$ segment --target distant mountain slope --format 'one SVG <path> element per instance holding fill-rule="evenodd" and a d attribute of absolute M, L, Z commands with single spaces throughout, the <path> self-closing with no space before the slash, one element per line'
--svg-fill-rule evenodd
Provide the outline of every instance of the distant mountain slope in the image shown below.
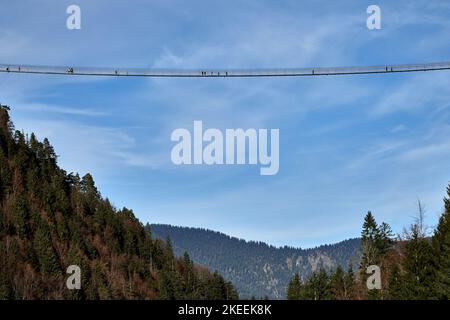
<path fill-rule="evenodd" d="M 350 261 L 355 266 L 359 261 L 359 251 L 360 243 L 359 239 L 351 239 L 332 245 L 325 245 L 311 249 L 303 249 L 287 247 L 279 248 L 260 242 L 249 242 L 209 230 L 194 228 L 178 227 L 167 225 L 151 225 L 150 228 L 153 235 L 162 239 L 169 237 L 172 241 L 175 255 L 181 256 L 186 250 L 195 262 L 202 264 L 213 270 L 217 271 L 234 284 L 242 298 L 249 298 L 253 296 L 258 298 L 266 296 L 279 299 L 284 298 L 287 285 L 293 273 L 299 273 L 303 278 L 319 268 L 333 269 L 339 265 L 346 269 Z"/>

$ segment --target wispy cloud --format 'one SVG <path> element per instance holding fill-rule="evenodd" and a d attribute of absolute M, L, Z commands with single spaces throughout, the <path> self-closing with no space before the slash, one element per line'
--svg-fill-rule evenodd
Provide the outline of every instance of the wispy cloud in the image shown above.
<path fill-rule="evenodd" d="M 154 154 L 149 154 L 143 150 L 137 148 L 135 139 L 127 133 L 121 129 L 98 126 L 86 125 L 71 121 L 49 120 L 20 120 L 16 122 L 16 128 L 28 132 L 35 132 L 40 139 L 47 137 L 56 148 L 60 163 L 66 170 L 83 173 L 90 172 L 98 173 L 101 177 L 115 171 L 117 167 L 126 166 L 132 166 L 150 168 L 155 168 L 161 165 L 161 157 Z"/>
<path fill-rule="evenodd" d="M 57 113 L 69 115 L 74 115 L 94 117 L 106 116 L 109 114 L 105 112 L 101 112 L 93 110 L 81 108 L 74 108 L 62 106 L 51 105 L 45 104 L 31 103 L 27 103 L 19 107 L 25 111 L 40 112 L 53 113 Z"/>
<path fill-rule="evenodd" d="M 418 147 L 407 151 L 399 156 L 398 159 L 402 161 L 409 162 L 413 161 L 433 158 L 438 157 L 450 157 L 450 142 L 444 142 L 442 143 L 437 143 L 429 145 Z"/>
<path fill-rule="evenodd" d="M 413 113 L 426 108 L 431 113 L 437 108 L 447 107 L 450 106 L 450 79 L 445 71 L 441 73 L 423 74 L 414 76 L 407 81 L 403 81 L 400 85 L 391 86 L 386 88 L 379 94 L 380 98 L 373 108 L 373 115 L 378 116 L 382 116 L 397 112 L 406 112 Z"/>

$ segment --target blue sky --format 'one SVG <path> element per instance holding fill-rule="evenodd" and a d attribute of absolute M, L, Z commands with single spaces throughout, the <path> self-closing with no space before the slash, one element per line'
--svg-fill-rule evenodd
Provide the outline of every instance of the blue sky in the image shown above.
<path fill-rule="evenodd" d="M 97 78 L 0 74 L 0 101 L 12 106 L 12 116 L 17 128 L 50 139 L 59 156 L 59 164 L 69 172 L 92 173 L 101 192 L 118 207 L 129 206 L 143 222 L 162 223 L 209 228 L 245 239 L 264 241 L 272 244 L 307 247 L 334 242 L 359 235 L 364 214 L 371 209 L 378 220 L 389 222 L 397 233 L 412 220 L 418 197 L 426 205 L 428 225 L 434 225 L 442 209 L 446 186 L 450 180 L 450 72 L 311 78 L 193 79 Z M 35 1 L 0 0 L 0 63 L 9 63 L 91 66 L 193 68 L 199 67 L 258 68 L 362 65 L 427 62 L 450 60 L 450 3 L 446 1 L 218 1 L 113 1 L 109 0 Z M 174 166 L 170 160 L 170 133 L 177 128 L 192 128 L 193 120 L 201 120 L 207 128 L 280 128 L 280 172 L 274 176 L 260 176 L 256 166 Z M 82 12 L 82 30 L 69 31 L 66 27 L 66 7 L 72 4 L 80 5 Z M 369 31 L 366 26 L 368 4 L 378 4 L 382 11 L 382 30 Z"/>

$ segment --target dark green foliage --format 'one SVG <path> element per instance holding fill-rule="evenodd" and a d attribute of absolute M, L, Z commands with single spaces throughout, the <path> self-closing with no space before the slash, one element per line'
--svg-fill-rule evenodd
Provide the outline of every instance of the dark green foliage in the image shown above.
<path fill-rule="evenodd" d="M 395 265 L 393 269 L 389 275 L 388 284 L 389 294 L 389 298 L 392 300 L 403 300 L 405 295 L 404 294 L 404 280 L 401 273 L 400 267 L 399 265 Z"/>
<path fill-rule="evenodd" d="M 0 240 L 0 271 L 1 269 L 0 276 L 0 300 L 10 299 L 12 295 L 12 291 L 11 284 L 8 278 L 7 273 L 3 271 L 8 269 L 8 260 L 5 243 L 4 242 Z"/>
<path fill-rule="evenodd" d="M 433 287 L 434 270 L 432 262 L 432 256 L 431 247 L 428 240 L 420 237 L 417 226 L 414 225 L 413 228 L 411 238 L 406 244 L 405 249 L 405 258 L 403 264 L 403 274 L 400 280 L 402 287 L 402 294 L 397 298 L 406 299 L 425 299 L 432 296 Z"/>
<path fill-rule="evenodd" d="M 435 280 L 433 285 L 437 299 L 450 299 L 450 185 L 447 189 L 447 193 L 448 197 L 444 199 L 445 210 L 439 221 L 434 234 L 432 238 L 433 260 L 435 267 Z"/>
<path fill-rule="evenodd" d="M 348 294 L 349 288 L 347 288 L 347 279 L 345 274 L 342 268 L 339 266 L 336 270 L 331 276 L 330 281 L 330 288 L 332 296 L 339 300 L 343 300 L 346 299 Z"/>
<path fill-rule="evenodd" d="M 41 272 L 48 274 L 56 274 L 61 273 L 61 267 L 60 267 L 53 247 L 53 243 L 50 232 L 50 227 L 46 221 L 42 220 L 35 234 L 33 245 L 35 251 L 39 262 L 39 268 Z"/>
<path fill-rule="evenodd" d="M 210 280 L 208 285 L 206 289 L 207 294 L 212 296 L 214 300 L 215 299 L 220 299 L 220 297 L 224 297 L 228 300 L 233 300 L 238 299 L 238 295 L 234 288 L 233 287 L 230 282 L 225 281 L 222 276 L 221 276 L 216 272 L 214 272 L 213 279 Z"/>
<path fill-rule="evenodd" d="M 348 300 L 352 298 L 354 293 L 353 294 L 354 280 L 353 271 L 351 266 L 346 273 L 340 266 L 333 272 L 329 273 L 323 269 L 314 272 L 302 282 L 296 273 L 288 285 L 288 291 L 287 296 L 288 300 Z"/>
<path fill-rule="evenodd" d="M 386 269 L 384 258 L 387 253 L 392 247 L 394 243 L 392 231 L 389 225 L 383 222 L 379 227 L 373 215 L 370 211 L 365 215 L 361 236 L 361 247 L 362 257 L 360 263 L 360 267 L 359 274 L 361 283 L 365 286 L 368 276 L 366 272 L 367 268 L 372 265 L 376 265 L 381 268 L 382 272 Z M 384 290 L 370 290 L 365 293 L 367 294 L 366 298 L 373 300 L 383 299 Z"/>
<path fill-rule="evenodd" d="M 15 131 L 5 107 L 0 105 L 0 299 L 219 299 L 236 298 L 234 288 L 221 277 L 193 264 L 188 255 L 183 259 L 174 257 L 171 245 L 151 238 L 148 232 L 129 209 L 116 210 L 108 199 L 102 198 L 91 175 L 87 174 L 80 178 L 78 174 L 68 174 L 57 166 L 56 153 L 46 138 L 41 144 L 33 133 L 29 138 L 19 131 Z M 81 268 L 81 290 L 68 290 L 65 285 L 67 277 L 66 268 L 74 264 Z"/>
<path fill-rule="evenodd" d="M 15 231 L 20 237 L 27 237 L 28 226 L 29 210 L 27 202 L 24 197 L 18 197 L 15 202 L 12 208 L 12 220 Z"/>
<path fill-rule="evenodd" d="M 353 266 L 350 262 L 346 273 L 344 279 L 345 290 L 344 293 L 344 299 L 346 300 L 351 299 L 355 297 L 355 291 L 354 293 L 355 287 L 355 275 L 353 270 Z"/>
<path fill-rule="evenodd" d="M 308 277 L 313 271 L 313 266 L 309 261 L 317 261 L 317 267 L 332 270 L 339 266 L 346 268 L 351 260 L 356 268 L 359 259 L 359 251 L 360 243 L 359 239 L 351 239 L 336 244 L 320 246 L 316 248 L 304 249 L 289 247 L 274 247 L 261 242 L 246 241 L 228 236 L 221 233 L 203 229 L 171 226 L 167 225 L 148 225 L 147 229 L 155 236 L 165 240 L 169 235 L 176 256 L 182 257 L 184 252 L 188 252 L 194 261 L 206 266 L 212 270 L 216 270 L 226 279 L 235 285 L 241 297 L 249 299 L 253 296 L 259 299 L 265 296 L 274 299 L 281 299 L 286 297 L 287 288 L 293 274 L 297 273 L 303 277 Z"/>
<path fill-rule="evenodd" d="M 450 297 L 450 225 L 449 221 L 450 213 L 450 207 L 449 198 L 444 198 L 445 210 L 442 215 L 431 239 L 427 238 L 424 231 L 423 220 L 423 209 L 419 201 L 419 217 L 411 227 L 404 242 L 403 256 L 403 260 L 399 263 L 395 265 L 389 277 L 389 295 L 391 299 L 398 299 L 407 300 L 418 299 L 422 300 L 427 299 L 443 299 L 448 300 Z M 450 198 L 450 186 L 447 190 L 448 195 Z"/>
<path fill-rule="evenodd" d="M 382 222 L 378 229 L 378 233 L 376 235 L 375 241 L 378 253 L 381 256 L 386 254 L 390 248 L 392 248 L 394 241 L 393 239 L 394 235 L 391 228 L 388 223 Z"/>
<path fill-rule="evenodd" d="M 299 275 L 296 273 L 289 283 L 288 285 L 287 292 L 287 299 L 290 300 L 300 300 L 302 297 L 302 283 L 301 283 Z"/>
<path fill-rule="evenodd" d="M 315 272 L 302 282 L 297 274 L 291 279 L 287 289 L 288 299 L 340 299 L 382 299 L 405 300 L 449 299 L 450 293 L 450 185 L 448 189 L 448 198 L 444 199 L 445 205 L 445 212 L 441 217 L 431 240 L 425 236 L 423 222 L 423 210 L 419 201 L 419 217 L 406 234 L 406 238 L 396 243 L 392 239 L 392 233 L 390 227 L 383 223 L 379 227 L 370 211 L 366 216 L 364 220 L 361 243 L 361 249 L 363 253 L 360 265 L 359 276 L 355 279 L 351 264 L 346 274 L 339 266 L 333 273 L 329 274 L 323 270 Z M 376 289 L 368 290 L 366 286 L 366 267 L 375 264 L 381 268 L 382 286 L 381 290 Z"/>
<path fill-rule="evenodd" d="M 384 223 L 379 228 L 372 213 L 369 211 L 364 219 L 363 227 L 361 235 L 361 242 L 362 256 L 360 264 L 361 270 L 365 270 L 367 266 L 379 264 L 380 260 L 382 256 L 389 248 L 392 243 L 390 239 L 391 235 L 390 227 Z"/>
<path fill-rule="evenodd" d="M 304 298 L 308 300 L 328 300 L 332 299 L 330 277 L 324 269 L 322 269 L 318 272 L 314 272 L 308 279 L 305 283 L 305 291 Z"/>

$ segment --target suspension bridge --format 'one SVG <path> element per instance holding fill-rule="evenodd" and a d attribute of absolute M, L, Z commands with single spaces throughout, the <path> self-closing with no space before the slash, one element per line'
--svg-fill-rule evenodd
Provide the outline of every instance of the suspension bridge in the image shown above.
<path fill-rule="evenodd" d="M 11 73 L 56 75 L 79 76 L 99 76 L 122 77 L 226 77 L 292 77 L 315 76 L 356 75 L 369 74 L 401 73 L 406 72 L 421 72 L 445 70 L 450 70 L 450 62 L 436 62 L 434 63 L 410 64 L 367 66 L 337 67 L 297 68 L 263 69 L 168 69 L 144 68 L 103 68 L 87 67 L 65 66 L 51 66 L 8 64 L 0 64 L 0 73 Z"/>

